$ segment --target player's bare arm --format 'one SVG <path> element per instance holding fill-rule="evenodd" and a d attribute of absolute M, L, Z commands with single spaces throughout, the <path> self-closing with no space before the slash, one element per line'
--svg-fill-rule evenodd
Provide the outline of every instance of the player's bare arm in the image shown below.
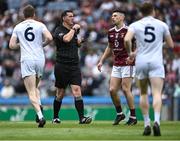
<path fill-rule="evenodd" d="M 45 39 L 43 43 L 43 47 L 44 47 L 50 43 L 53 39 L 52 35 L 51 34 L 47 29 L 43 34 L 43 35 Z"/>
<path fill-rule="evenodd" d="M 134 51 L 132 51 L 132 39 L 134 35 L 134 33 L 128 30 L 128 31 L 124 39 L 124 44 L 127 51 L 129 55 L 129 57 L 127 59 L 127 64 L 131 64 L 134 60 L 136 55 L 136 50 Z"/>
<path fill-rule="evenodd" d="M 17 41 L 17 37 L 13 36 L 12 36 L 9 43 L 9 47 L 12 49 L 18 49 L 20 46 L 19 42 L 18 44 Z"/>
<path fill-rule="evenodd" d="M 106 59 L 110 56 L 112 52 L 112 47 L 111 49 L 110 45 L 109 43 L 105 50 L 103 54 L 98 62 L 97 67 L 100 72 L 101 72 L 101 68 L 103 64 L 103 63 L 105 60 Z"/>
<path fill-rule="evenodd" d="M 134 62 L 136 56 L 136 52 L 138 51 L 134 50 L 136 51 L 131 52 L 126 60 L 126 63 L 130 65 Z"/>
<path fill-rule="evenodd" d="M 132 51 L 132 42 L 131 42 L 134 35 L 134 33 L 128 30 L 127 34 L 125 35 L 124 42 L 125 47 L 129 55 Z"/>
<path fill-rule="evenodd" d="M 165 35 L 165 40 L 167 45 L 169 46 L 167 47 L 174 48 L 174 45 L 171 35 L 167 35 L 166 37 Z"/>

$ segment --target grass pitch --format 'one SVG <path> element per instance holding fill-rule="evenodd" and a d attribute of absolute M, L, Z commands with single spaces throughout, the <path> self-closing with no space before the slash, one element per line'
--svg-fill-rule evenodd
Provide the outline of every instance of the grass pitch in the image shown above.
<path fill-rule="evenodd" d="M 37 126 L 35 122 L 26 122 L 28 121 L 20 122 L 0 121 L 0 140 L 180 140 L 180 121 L 175 122 L 169 121 L 162 121 L 161 124 L 161 132 L 162 136 L 158 137 L 154 137 L 153 134 L 150 136 L 142 136 L 143 129 L 144 129 L 142 120 L 141 122 L 140 120 L 137 125 L 133 126 L 128 126 L 124 125 L 124 122 L 120 123 L 119 125 L 115 126 L 112 125 L 112 121 L 93 121 L 92 124 L 86 125 L 80 125 L 79 126 L 78 121 L 64 121 L 63 120 L 61 124 L 52 124 L 51 121 L 47 121 L 45 127 L 43 128 L 37 128 Z"/>

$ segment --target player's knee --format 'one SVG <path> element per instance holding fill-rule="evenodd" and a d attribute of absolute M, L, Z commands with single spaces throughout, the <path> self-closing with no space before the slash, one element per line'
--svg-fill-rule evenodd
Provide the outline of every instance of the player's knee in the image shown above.
<path fill-rule="evenodd" d="M 122 85 L 122 91 L 126 94 L 128 94 L 131 90 L 129 89 L 131 88 L 126 85 Z"/>
<path fill-rule="evenodd" d="M 110 94 L 112 95 L 116 93 L 117 91 L 114 87 L 110 87 L 109 90 Z"/>

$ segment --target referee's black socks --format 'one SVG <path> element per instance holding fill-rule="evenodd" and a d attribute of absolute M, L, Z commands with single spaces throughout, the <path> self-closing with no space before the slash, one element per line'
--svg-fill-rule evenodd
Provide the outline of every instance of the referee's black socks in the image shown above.
<path fill-rule="evenodd" d="M 80 121 L 84 116 L 84 105 L 83 101 L 82 96 L 78 96 L 80 97 L 75 97 L 75 106 L 79 116 Z"/>
<path fill-rule="evenodd" d="M 59 118 L 58 113 L 59 115 L 60 107 L 61 109 L 62 100 L 58 100 L 56 96 L 55 95 L 54 104 L 53 102 L 54 114 L 54 119 L 57 118 Z"/>

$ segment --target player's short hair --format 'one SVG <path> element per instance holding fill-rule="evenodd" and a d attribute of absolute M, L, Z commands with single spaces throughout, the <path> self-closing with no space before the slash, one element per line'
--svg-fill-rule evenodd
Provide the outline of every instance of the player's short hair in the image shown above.
<path fill-rule="evenodd" d="M 29 4 L 28 5 L 24 7 L 23 12 L 25 18 L 33 17 L 35 13 L 35 10 L 33 6 Z"/>
<path fill-rule="evenodd" d="M 153 4 L 150 2 L 145 2 L 140 6 L 140 10 L 143 16 L 145 16 L 149 15 L 153 12 L 154 8 Z"/>
<path fill-rule="evenodd" d="M 118 13 L 123 14 L 121 15 L 125 15 L 125 11 L 123 11 L 119 9 L 116 9 L 112 11 L 112 14 L 117 12 Z"/>
<path fill-rule="evenodd" d="M 73 11 L 71 10 L 67 10 L 63 11 L 61 15 L 61 20 L 60 18 L 61 22 L 63 22 L 63 18 L 68 14 L 66 13 L 73 13 Z"/>

